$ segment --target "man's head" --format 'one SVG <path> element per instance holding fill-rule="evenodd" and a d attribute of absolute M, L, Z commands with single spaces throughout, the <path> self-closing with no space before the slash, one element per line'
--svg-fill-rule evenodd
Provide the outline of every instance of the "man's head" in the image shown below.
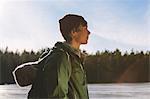
<path fill-rule="evenodd" d="M 81 16 L 72 14 L 68 14 L 66 15 L 61 19 L 59 21 L 60 27 L 60 31 L 62 35 L 67 42 L 71 42 L 73 38 L 72 33 L 78 32 L 79 34 L 82 29 L 82 27 L 87 27 L 87 21 Z M 88 32 L 90 33 L 89 30 Z"/>

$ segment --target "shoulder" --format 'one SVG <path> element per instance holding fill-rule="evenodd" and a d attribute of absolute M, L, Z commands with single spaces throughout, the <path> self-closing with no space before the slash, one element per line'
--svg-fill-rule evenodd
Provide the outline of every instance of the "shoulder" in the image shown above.
<path fill-rule="evenodd" d="M 60 59 L 65 59 L 70 57 L 69 53 L 65 50 L 63 49 L 56 49 L 52 52 L 54 57 L 58 57 Z"/>
<path fill-rule="evenodd" d="M 51 52 L 48 52 L 50 53 L 46 59 L 46 63 L 52 63 L 53 62 L 54 63 L 59 62 L 65 60 L 69 60 L 70 56 L 68 52 L 63 49 L 59 49 L 55 48 L 56 49 L 52 49 Z M 42 57 L 43 56 L 44 56 L 48 53 L 44 52 L 46 53 L 43 53 Z"/>
<path fill-rule="evenodd" d="M 70 66 L 70 56 L 69 55 L 65 50 L 61 49 L 57 49 L 56 51 L 56 49 L 52 51 L 51 54 L 52 55 L 48 55 L 50 56 L 46 59 L 45 65 L 45 69 L 47 68 L 58 67 L 56 68 L 61 67 L 59 68 L 63 67 L 65 68 L 66 67 Z"/>

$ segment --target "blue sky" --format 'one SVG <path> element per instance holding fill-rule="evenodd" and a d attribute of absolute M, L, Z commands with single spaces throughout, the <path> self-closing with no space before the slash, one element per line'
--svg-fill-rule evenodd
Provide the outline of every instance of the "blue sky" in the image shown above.
<path fill-rule="evenodd" d="M 112 51 L 118 48 L 122 51 L 131 51 L 131 49 L 141 51 L 141 50 L 145 51 L 150 50 L 150 30 L 148 26 L 150 25 L 150 0 L 81 0 L 24 0 L 0 0 L 0 48 L 5 49 L 8 45 L 8 49 L 13 51 L 17 50 L 22 51 L 23 49 L 30 50 L 32 49 L 36 51 L 42 48 L 48 47 L 52 47 L 57 41 L 64 41 L 60 34 L 58 25 L 58 20 L 66 14 L 70 13 L 82 15 L 88 22 L 89 29 L 91 33 L 88 45 L 81 46 L 81 49 L 85 49 L 88 53 L 95 52 L 98 50 L 102 51 L 106 49 Z"/>

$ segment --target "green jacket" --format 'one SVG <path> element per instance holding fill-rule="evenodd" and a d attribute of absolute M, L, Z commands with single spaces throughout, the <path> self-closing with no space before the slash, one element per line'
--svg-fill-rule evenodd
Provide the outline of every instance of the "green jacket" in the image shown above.
<path fill-rule="evenodd" d="M 88 91 L 87 87 L 86 76 L 83 66 L 83 60 L 81 57 L 80 53 L 67 44 L 65 44 L 67 43 L 57 42 L 51 53 L 41 65 L 45 64 L 44 65 L 44 67 L 42 67 L 41 72 L 39 69 L 39 72 L 35 81 L 33 84 L 28 96 L 28 98 L 35 99 L 42 98 L 55 99 L 53 98 L 68 99 L 87 99 L 89 98 Z"/>

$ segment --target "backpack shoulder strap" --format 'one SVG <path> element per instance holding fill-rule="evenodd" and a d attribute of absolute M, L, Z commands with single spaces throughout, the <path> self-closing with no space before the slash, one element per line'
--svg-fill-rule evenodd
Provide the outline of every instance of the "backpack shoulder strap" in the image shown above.
<path fill-rule="evenodd" d="M 38 61 L 38 66 L 37 64 L 38 67 L 36 68 L 41 69 L 44 67 L 44 64 L 43 64 L 47 58 L 47 57 L 51 55 L 52 49 L 49 49 L 44 52 L 43 53 L 39 58 Z"/>

